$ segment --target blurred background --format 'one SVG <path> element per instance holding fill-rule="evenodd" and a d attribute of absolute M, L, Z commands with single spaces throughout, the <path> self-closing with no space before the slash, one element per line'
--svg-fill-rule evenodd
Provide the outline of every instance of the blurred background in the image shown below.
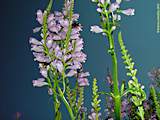
<path fill-rule="evenodd" d="M 31 30 L 38 25 L 35 18 L 37 9 L 44 9 L 49 1 L 46 0 L 3 0 L 0 4 L 0 45 L 1 56 L 0 61 L 1 65 L 0 74 L 0 120 L 15 120 L 16 116 L 20 116 L 22 120 L 51 120 L 53 115 L 52 112 L 51 99 L 47 93 L 47 89 L 43 88 L 34 88 L 32 85 L 32 80 L 39 77 L 39 72 L 37 63 L 33 61 L 33 56 L 30 50 L 30 46 L 28 41 L 29 37 L 33 35 Z M 121 28 L 125 43 L 136 64 L 136 68 L 139 70 L 138 75 L 139 81 L 145 85 L 145 90 L 147 91 L 150 81 L 147 74 L 152 68 L 160 66 L 160 53 L 159 55 L 160 47 L 160 34 L 156 34 L 156 6 L 157 2 L 152 0 L 133 0 L 130 2 L 125 2 L 121 5 L 123 9 L 131 7 L 136 9 L 135 16 L 130 17 L 122 16 Z M 99 17 L 96 11 L 96 6 L 89 0 L 75 0 L 75 12 L 80 14 L 79 22 L 83 25 L 83 29 L 82 36 L 84 38 L 85 44 L 84 50 L 88 57 L 87 61 L 84 65 L 85 70 L 90 72 L 91 75 L 89 79 L 91 85 L 85 89 L 86 98 L 85 103 L 89 110 L 91 107 L 90 103 L 91 101 L 91 90 L 92 80 L 95 76 L 98 80 L 98 84 L 100 89 L 101 90 L 107 91 L 107 87 L 105 79 L 107 74 L 107 70 L 108 66 L 111 70 L 111 61 L 110 56 L 106 53 L 108 44 L 107 40 L 102 36 L 98 34 L 94 34 L 90 32 L 90 25 L 99 25 Z M 129 81 L 125 74 L 125 70 L 121 60 L 121 56 L 119 53 L 118 57 L 119 65 L 119 79 Z M 60 10 L 63 6 L 63 0 L 56 0 L 53 6 L 53 10 Z M 65 118 L 65 120 L 69 120 L 68 115 L 64 107 L 62 108 Z M 117 48 L 117 52 L 121 53 L 120 52 L 118 43 L 116 44 Z M 105 108 L 105 102 L 102 103 L 103 108 Z M 105 98 L 102 97 L 103 102 Z"/>

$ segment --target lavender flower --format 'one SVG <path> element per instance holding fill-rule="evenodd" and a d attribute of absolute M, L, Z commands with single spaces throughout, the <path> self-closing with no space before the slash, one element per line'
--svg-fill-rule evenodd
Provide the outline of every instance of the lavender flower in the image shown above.
<path fill-rule="evenodd" d="M 112 3 L 109 8 L 109 11 L 112 12 L 116 11 L 120 6 L 119 7 L 119 3 L 115 2 L 116 3 Z"/>
<path fill-rule="evenodd" d="M 38 10 L 37 13 L 37 20 L 41 25 L 43 22 L 43 14 L 41 10 Z"/>
<path fill-rule="evenodd" d="M 33 80 L 32 83 L 33 81 L 33 86 L 36 87 L 41 87 L 49 84 L 47 82 L 46 83 L 44 78 L 40 78 L 37 80 Z"/>
<path fill-rule="evenodd" d="M 88 79 L 86 77 L 90 75 L 89 72 L 84 72 L 86 73 L 81 72 L 80 74 L 79 72 L 78 79 L 79 86 L 84 86 L 89 85 Z"/>
<path fill-rule="evenodd" d="M 103 29 L 96 25 L 92 26 L 91 27 L 91 31 L 97 33 L 102 33 L 103 31 Z"/>
<path fill-rule="evenodd" d="M 135 9 L 134 9 L 128 8 L 130 9 L 122 10 L 122 13 L 126 15 L 131 16 L 135 14 Z"/>

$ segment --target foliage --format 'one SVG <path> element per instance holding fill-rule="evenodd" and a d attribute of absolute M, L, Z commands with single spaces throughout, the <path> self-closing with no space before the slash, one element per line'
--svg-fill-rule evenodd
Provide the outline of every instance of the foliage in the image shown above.
<path fill-rule="evenodd" d="M 120 31 L 118 37 L 119 43 L 121 48 L 122 58 L 124 61 L 125 66 L 126 64 L 125 68 L 128 70 L 127 75 L 128 76 L 132 78 L 130 79 L 133 79 L 128 82 L 129 92 L 132 96 L 132 101 L 134 104 L 138 109 L 137 113 L 141 118 L 143 120 L 144 118 L 144 110 L 142 106 L 142 102 L 146 99 L 146 95 L 144 89 L 143 91 L 143 86 L 141 86 L 138 82 L 138 80 L 136 76 L 137 72 L 137 69 L 134 69 L 134 62 L 133 62 L 131 57 L 129 53 L 128 55 L 128 51 L 125 46 L 123 42 L 122 36 Z"/>
<path fill-rule="evenodd" d="M 93 93 L 92 94 L 92 98 L 93 102 L 92 100 L 92 106 L 95 113 L 96 113 L 95 120 L 98 120 L 99 118 L 99 113 L 101 109 L 100 104 L 101 100 L 99 98 L 98 90 L 97 81 L 95 77 L 93 81 L 92 91 Z"/>

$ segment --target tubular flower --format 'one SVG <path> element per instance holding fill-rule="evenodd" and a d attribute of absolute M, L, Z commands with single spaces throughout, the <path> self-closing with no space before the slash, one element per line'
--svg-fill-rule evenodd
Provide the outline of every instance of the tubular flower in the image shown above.
<path fill-rule="evenodd" d="M 130 16 L 134 15 L 135 10 L 130 8 L 129 9 L 123 10 L 122 11 L 123 14 Z"/>
<path fill-rule="evenodd" d="M 95 26 L 91 26 L 91 31 L 97 33 L 102 33 L 103 31 L 103 29 L 98 26 L 94 25 Z"/>
<path fill-rule="evenodd" d="M 43 38 L 44 36 L 42 31 L 41 35 L 42 39 L 41 40 L 37 40 L 36 38 L 31 37 L 29 41 L 31 45 L 31 49 L 33 52 L 34 58 L 35 56 L 34 60 L 38 62 L 40 67 L 39 66 L 41 75 L 45 78 L 47 78 L 48 69 L 51 68 L 55 69 L 59 74 L 61 76 L 65 75 L 67 77 L 73 77 L 73 76 L 77 77 L 80 73 L 77 71 L 81 71 L 82 67 L 82 62 L 83 64 L 86 60 L 86 54 L 82 52 L 83 48 L 83 44 L 84 42 L 82 38 L 80 36 L 80 31 L 82 31 L 82 26 L 77 21 L 79 17 L 79 15 L 74 13 L 71 19 L 71 22 L 69 20 L 69 15 L 71 3 L 69 0 L 67 0 L 62 11 L 63 12 L 55 11 L 54 13 L 50 13 L 47 18 L 47 35 L 46 39 Z M 43 21 L 45 12 L 38 10 L 37 12 L 37 16 L 36 20 L 38 21 L 41 26 L 34 29 L 33 31 L 38 32 L 41 28 L 43 32 Z M 86 76 L 82 78 L 77 78 L 78 80 L 79 86 L 85 86 L 89 84 L 88 81 L 87 76 Z M 38 82 L 34 80 L 34 86 L 42 86 L 40 85 L 36 85 L 35 82 Z M 69 40 L 67 40 L 68 38 L 67 34 L 69 33 L 70 30 Z M 70 22 L 71 24 L 71 29 L 69 29 L 70 25 Z"/>
<path fill-rule="evenodd" d="M 33 80 L 32 83 L 33 81 L 33 86 L 37 87 L 41 87 L 49 84 L 47 82 L 46 83 L 44 78 L 40 78 L 37 80 Z"/>

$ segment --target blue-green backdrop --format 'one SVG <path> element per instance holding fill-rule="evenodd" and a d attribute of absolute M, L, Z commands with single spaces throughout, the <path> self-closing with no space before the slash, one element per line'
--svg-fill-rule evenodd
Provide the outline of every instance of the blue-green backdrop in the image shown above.
<path fill-rule="evenodd" d="M 7 1 L 3 0 L 0 4 L 0 24 L 1 22 L 0 31 L 0 49 L 1 53 L 0 62 L 1 63 L 0 70 L 0 120 L 14 120 L 15 112 L 20 112 L 22 115 L 22 120 L 52 120 L 52 108 L 50 104 L 50 99 L 47 94 L 47 90 L 42 88 L 36 88 L 32 87 L 32 79 L 39 78 L 39 73 L 37 64 L 33 60 L 33 58 L 28 41 L 29 38 L 32 34 L 32 30 L 37 24 L 35 18 L 35 14 L 37 9 L 44 9 L 47 4 L 48 0 L 17 0 Z M 133 0 L 130 2 L 125 2 L 122 6 L 124 9 L 130 7 L 135 8 L 136 12 L 135 16 L 130 17 L 122 16 L 121 28 L 125 43 L 131 54 L 136 64 L 136 68 L 138 68 L 138 77 L 141 82 L 145 85 L 147 90 L 149 84 L 149 80 L 147 76 L 147 72 L 152 68 L 160 65 L 160 56 L 159 52 L 160 48 L 160 34 L 156 34 L 156 6 L 157 2 L 152 0 Z M 87 61 L 84 65 L 85 69 L 91 73 L 91 77 L 89 79 L 90 83 L 92 82 L 92 78 L 95 77 L 98 79 L 98 84 L 101 90 L 107 90 L 107 87 L 105 83 L 105 79 L 107 71 L 107 67 L 111 67 L 111 61 L 110 56 L 106 54 L 106 46 L 108 46 L 107 40 L 100 35 L 91 33 L 90 30 L 90 26 L 95 24 L 99 24 L 99 18 L 96 12 L 96 6 L 90 2 L 92 0 L 75 0 L 75 12 L 78 12 L 80 14 L 80 18 L 79 22 L 83 25 L 83 29 L 82 36 L 85 41 L 85 46 L 84 50 L 88 57 Z M 90 108 L 91 96 L 91 86 L 85 89 L 86 100 L 85 101 L 87 107 Z M 124 66 L 120 63 L 119 66 L 119 79 L 122 80 L 123 79 L 128 80 L 125 76 Z M 63 0 L 56 0 L 53 6 L 53 10 L 60 10 L 63 6 Z M 64 108 L 62 108 L 64 115 L 64 120 L 69 120 L 68 115 Z M 122 62 L 119 54 L 118 56 L 118 61 Z M 116 44 L 118 48 L 116 52 L 120 52 L 118 44 Z M 105 102 L 102 104 L 104 109 Z"/>

